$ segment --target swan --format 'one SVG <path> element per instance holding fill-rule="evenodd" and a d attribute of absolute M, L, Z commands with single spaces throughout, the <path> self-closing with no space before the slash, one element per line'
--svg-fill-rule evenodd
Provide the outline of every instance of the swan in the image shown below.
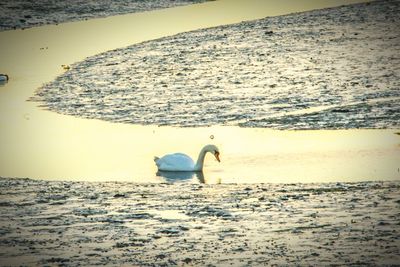
<path fill-rule="evenodd" d="M 160 158 L 155 156 L 154 160 L 157 166 L 159 171 L 174 171 L 176 172 L 178 171 L 195 172 L 193 171 L 200 172 L 203 170 L 204 161 L 206 153 L 209 152 L 214 155 L 218 162 L 220 162 L 219 154 L 219 149 L 214 145 L 207 145 L 203 147 L 198 156 L 196 164 L 190 157 L 185 154 L 181 153 L 168 154 Z"/>

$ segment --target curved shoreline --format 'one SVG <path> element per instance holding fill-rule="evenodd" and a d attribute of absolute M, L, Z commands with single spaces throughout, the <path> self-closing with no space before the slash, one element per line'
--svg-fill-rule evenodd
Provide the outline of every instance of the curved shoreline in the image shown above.
<path fill-rule="evenodd" d="M 43 2 L 34 2 L 23 0 L 18 0 L 11 3 L 0 5 L 0 22 L 1 20 L 0 30 L 24 29 L 39 26 L 56 24 L 74 21 L 79 21 L 97 18 L 119 15 L 137 13 L 191 4 L 204 2 L 207 0 L 180 0 L 176 1 L 154 0 L 150 2 L 140 1 L 118 1 L 100 0 L 85 2 L 71 1 Z"/>
<path fill-rule="evenodd" d="M 32 100 L 41 103 L 45 108 L 62 114 L 109 121 L 145 125 L 164 125 L 184 127 L 201 127 L 215 125 L 268 128 L 284 130 L 327 129 L 397 129 L 400 125 L 400 73 L 395 69 L 400 63 L 397 53 L 400 48 L 400 36 L 397 32 L 400 18 L 400 2 L 380 1 L 292 14 L 187 32 L 101 53 L 72 65 L 70 69 L 38 90 Z"/>
<path fill-rule="evenodd" d="M 151 159 L 155 155 L 180 149 L 193 154 L 203 142 L 214 142 L 225 147 L 225 165 L 217 165 L 213 162 L 208 163 L 212 179 L 232 177 L 249 177 L 248 183 L 267 178 L 261 173 L 272 172 L 276 180 L 283 177 L 302 179 L 334 179 L 365 179 L 369 170 L 362 170 L 362 165 L 348 174 L 350 178 L 342 177 L 342 171 L 337 177 L 323 170 L 318 171 L 317 156 L 308 157 L 316 137 L 323 145 L 334 136 L 344 143 L 360 140 L 362 144 L 356 142 L 352 152 L 348 156 L 362 158 L 366 156 L 359 150 L 368 149 L 368 160 L 380 158 L 371 168 L 380 167 L 377 177 L 384 179 L 400 179 L 396 168 L 398 160 L 398 136 L 393 135 L 394 130 L 380 131 L 323 131 L 305 134 L 301 132 L 281 132 L 264 129 L 243 129 L 232 127 L 215 127 L 196 129 L 163 128 L 109 123 L 95 120 L 86 120 L 62 115 L 42 110 L 34 103 L 26 101 L 38 87 L 62 73 L 61 64 L 69 65 L 91 55 L 140 42 L 185 31 L 259 18 L 271 15 L 278 15 L 318 8 L 314 5 L 330 6 L 338 1 L 323 1 L 311 4 L 312 1 L 297 1 L 298 6 L 287 8 L 288 2 L 284 2 L 279 10 L 266 10 L 267 1 L 252 1 L 253 4 L 263 4 L 262 8 L 243 1 L 233 1 L 228 5 L 227 0 L 144 13 L 34 28 L 0 33 L 0 71 L 10 74 L 10 81 L 0 88 L 0 149 L 0 177 L 27 177 L 39 179 L 100 180 L 126 180 L 158 182 L 163 180 L 154 176 L 155 170 Z M 346 160 L 331 143 L 327 156 L 337 159 L 333 166 L 328 166 L 333 174 Z M 252 173 L 247 173 L 241 168 L 234 168 L 228 173 L 221 172 L 223 168 L 233 167 L 244 160 L 254 167 Z M 283 144 L 275 150 L 265 151 L 261 149 L 273 144 L 277 140 Z M 287 173 L 284 166 L 298 158 L 303 158 Z M 374 147 L 362 143 L 370 139 L 374 135 Z M 266 161 L 280 164 L 263 169 Z M 384 157 L 376 156 L 373 151 L 384 150 Z M 245 154 L 237 152 L 244 147 L 249 149 Z M 220 17 L 221 10 L 230 16 Z M 313 175 L 308 175 L 307 170 L 314 170 Z M 209 135 L 214 135 L 216 140 L 210 140 Z M 245 3 L 246 7 L 241 9 L 240 3 Z M 259 146 L 257 142 L 263 142 L 263 146 Z M 257 148 L 258 153 L 251 153 Z M 296 148 L 303 152 L 298 154 Z M 303 10 L 298 9 L 303 4 Z"/>

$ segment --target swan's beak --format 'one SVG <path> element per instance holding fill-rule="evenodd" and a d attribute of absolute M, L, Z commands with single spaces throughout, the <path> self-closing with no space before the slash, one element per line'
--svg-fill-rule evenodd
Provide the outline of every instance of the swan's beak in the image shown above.
<path fill-rule="evenodd" d="M 217 151 L 215 151 L 214 155 L 218 162 L 220 162 L 219 154 L 221 154 Z"/>

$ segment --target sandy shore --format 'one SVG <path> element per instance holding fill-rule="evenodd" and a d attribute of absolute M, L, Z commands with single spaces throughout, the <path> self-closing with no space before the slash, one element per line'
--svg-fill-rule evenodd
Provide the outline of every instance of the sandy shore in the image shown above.
<path fill-rule="evenodd" d="M 378 1 L 279 16 L 187 32 L 102 53 L 74 64 L 71 69 L 39 89 L 34 99 L 50 110 L 68 115 L 117 122 L 148 125 L 163 125 L 193 127 L 217 125 L 233 125 L 290 130 L 321 129 L 400 128 L 400 76 L 398 52 L 400 48 L 400 2 L 388 1 Z"/>
<path fill-rule="evenodd" d="M 181 0 L 167 1 L 163 0 L 141 1 L 112 1 L 106 0 L 84 1 L 38 1 L 34 2 L 25 0 L 17 0 L 10 2 L 5 2 L 0 4 L 0 30 L 10 30 L 18 28 L 26 28 L 44 25 L 74 21 L 85 20 L 102 17 L 131 13 L 144 12 L 158 9 L 169 8 L 177 6 L 203 2 L 206 0 Z"/>
<path fill-rule="evenodd" d="M 306 266 L 397 266 L 400 261 L 399 223 L 400 187 L 399 182 L 379 182 L 312 184 L 231 184 L 220 185 L 105 183 L 35 181 L 27 179 L 0 179 L 0 206 L 2 215 L 0 219 L 0 266 L 34 265 L 57 266 L 99 265 L 154 266 Z"/>

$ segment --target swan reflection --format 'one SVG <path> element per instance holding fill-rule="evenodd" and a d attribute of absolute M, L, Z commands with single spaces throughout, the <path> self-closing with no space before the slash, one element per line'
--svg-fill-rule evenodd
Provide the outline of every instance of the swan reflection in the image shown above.
<path fill-rule="evenodd" d="M 191 180 L 196 178 L 198 179 L 200 183 L 205 183 L 205 180 L 203 172 L 199 172 L 173 171 L 158 171 L 156 174 L 157 176 L 162 177 L 168 182 L 172 183 L 177 182 L 187 182 Z"/>

